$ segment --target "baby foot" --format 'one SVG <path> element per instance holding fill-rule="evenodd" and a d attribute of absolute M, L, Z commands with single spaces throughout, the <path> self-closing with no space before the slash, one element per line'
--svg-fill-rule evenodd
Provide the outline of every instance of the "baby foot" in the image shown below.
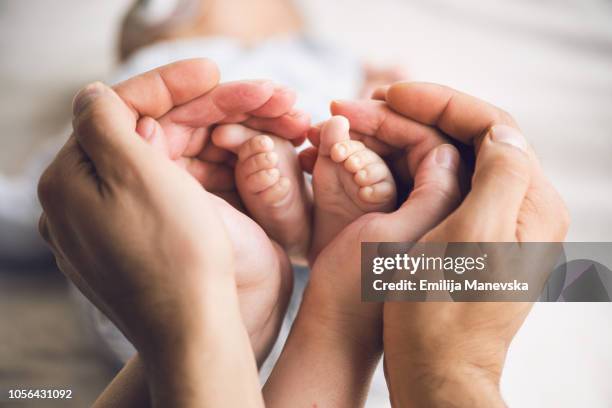
<path fill-rule="evenodd" d="M 250 216 L 277 242 L 294 258 L 304 259 L 310 243 L 312 194 L 309 186 L 306 182 L 294 146 L 285 139 L 271 135 L 265 135 L 241 125 L 232 124 L 217 127 L 212 134 L 213 142 L 216 146 L 230 150 L 237 155 L 235 170 L 236 185 L 241 198 Z"/>
<path fill-rule="evenodd" d="M 391 172 L 381 157 L 361 143 L 350 139 L 349 130 L 350 126 L 348 120 L 341 116 L 335 116 L 326 122 L 321 129 L 317 157 L 313 172 L 314 206 L 314 234 L 309 258 L 312 262 L 324 247 L 345 227 L 364 214 L 374 212 L 387 212 L 393 210 L 396 204 L 396 187 Z"/>

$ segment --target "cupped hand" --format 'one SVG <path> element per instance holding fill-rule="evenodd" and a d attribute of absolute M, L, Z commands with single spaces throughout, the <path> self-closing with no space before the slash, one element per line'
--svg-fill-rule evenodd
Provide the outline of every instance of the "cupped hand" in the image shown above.
<path fill-rule="evenodd" d="M 234 174 L 236 158 L 234 154 L 213 144 L 211 134 L 217 124 L 238 123 L 266 132 L 278 134 L 299 144 L 309 126 L 309 116 L 293 108 L 297 97 L 294 91 L 269 81 L 255 80 L 223 83 L 207 92 L 178 105 L 168 112 L 147 112 L 139 118 L 136 130 L 148 143 L 191 175 L 209 192 L 214 194 L 213 204 L 221 215 L 233 245 L 237 285 L 242 313 L 259 363 L 263 361 L 274 342 L 283 319 L 292 286 L 292 271 L 287 255 L 278 244 L 270 240 L 262 228 L 246 214 L 236 187 Z M 199 79 L 170 65 L 159 69 L 166 85 L 175 83 L 188 89 Z M 128 83 L 120 84 L 115 87 L 119 95 L 130 105 L 135 97 L 146 91 L 135 78 Z M 154 71 L 139 76 L 157 78 L 158 74 Z"/>
<path fill-rule="evenodd" d="M 327 245 L 315 260 L 299 312 L 282 355 L 263 392 L 268 406 L 307 405 L 340 406 L 363 406 L 371 377 L 382 352 L 383 305 L 379 303 L 369 303 L 361 301 L 361 246 L 363 242 L 390 241 L 416 241 L 442 221 L 460 202 L 459 175 L 459 154 L 454 147 L 445 144 L 434 148 L 425 155 L 415 171 L 414 190 L 398 210 L 388 214 L 372 213 L 364 215 L 348 226 Z M 301 391 L 297 397 L 296 390 Z"/>
<path fill-rule="evenodd" d="M 179 327 L 205 311 L 200 308 L 214 293 L 214 288 L 232 285 L 234 277 L 233 249 L 224 224 L 213 203 L 213 196 L 207 192 L 193 179 L 143 142 L 135 133 L 136 123 L 140 114 L 154 110 L 167 111 L 191 96 L 207 92 L 216 86 L 217 68 L 206 61 L 200 61 L 198 69 L 202 82 L 189 93 L 179 86 L 172 98 L 163 101 L 138 99 L 139 105 L 128 105 L 111 89 L 101 84 L 92 84 L 80 92 L 75 101 L 74 131 L 69 140 L 43 175 L 39 185 L 39 194 L 44 210 L 40 224 L 41 232 L 54 251 L 60 267 L 81 290 L 112 319 L 136 346 L 145 349 L 156 346 L 154 339 L 164 340 L 183 330 Z"/>
<path fill-rule="evenodd" d="M 166 66 L 141 75 L 117 85 L 114 93 L 101 85 L 92 85 L 91 90 L 104 89 L 104 101 L 86 109 L 75 106 L 75 134 L 42 179 L 40 187 L 42 204 L 55 208 L 54 218 L 74 218 L 78 224 L 88 219 L 87 212 L 95 215 L 94 219 L 104 223 L 103 209 L 85 206 L 73 214 L 56 214 L 64 206 L 65 192 L 76 184 L 76 179 L 59 182 L 60 174 L 71 166 L 64 156 L 73 157 L 81 153 L 77 161 L 89 161 L 102 150 L 95 141 L 90 154 L 82 146 L 88 140 L 113 134 L 118 142 L 126 142 L 125 146 L 110 146 L 103 157 L 104 162 L 109 161 L 105 168 L 122 186 L 126 196 L 140 194 L 144 200 L 142 182 L 159 193 L 158 199 L 178 221 L 189 226 L 191 236 L 178 240 L 184 250 L 165 250 L 168 238 L 161 232 L 152 236 L 158 226 L 153 215 L 145 220 L 146 211 L 133 217 L 121 216 L 123 225 L 114 225 L 125 234 L 114 242 L 112 249 L 118 251 L 121 242 L 129 242 L 121 253 L 107 259 L 96 250 L 97 240 L 110 243 L 109 237 L 99 231 L 91 237 L 92 245 L 88 258 L 79 253 L 77 244 L 68 245 L 70 256 L 57 257 L 66 268 L 73 257 L 85 259 L 71 273 L 81 289 L 126 332 L 125 328 L 99 297 L 98 290 L 87 290 L 85 281 L 77 276 L 81 273 L 89 273 L 91 277 L 104 276 L 116 270 L 126 271 L 134 265 L 127 262 L 129 255 L 137 261 L 139 254 L 131 253 L 134 231 L 142 229 L 153 243 L 157 242 L 158 252 L 167 256 L 167 275 L 170 280 L 173 265 L 180 267 L 188 258 L 191 242 L 204 244 L 211 236 L 211 228 L 197 222 L 197 217 L 211 216 L 221 223 L 231 242 L 232 257 L 241 267 L 232 277 L 238 284 L 244 320 L 259 359 L 263 359 L 275 338 L 291 288 L 290 266 L 281 250 L 273 245 L 257 225 L 215 195 L 202 188 L 201 167 L 205 165 L 188 146 L 205 145 L 207 131 L 214 122 L 240 118 L 265 128 L 289 123 L 288 129 L 300 127 L 300 118 L 294 121 L 286 115 L 270 117 L 289 110 L 293 102 L 291 93 L 262 82 L 239 84 L 217 87 L 219 74 L 214 64 L 205 60 L 188 60 Z M 178 156 L 174 156 L 195 178 L 168 160 L 169 150 L 145 148 L 132 139 L 147 121 L 151 124 L 182 112 L 195 106 L 200 115 L 199 130 L 190 133 L 186 127 L 169 139 Z M 134 151 L 139 149 L 135 157 L 148 156 L 148 161 L 155 163 L 156 169 L 150 172 L 137 171 L 123 163 L 127 155 L 120 150 Z M 235 236 L 251 238 L 249 252 L 241 251 L 236 244 Z M 48 233 L 50 224 L 44 215 L 40 227 L 50 239 L 59 240 Z M 70 240 L 76 231 L 62 231 L 54 236 Z M 198 187 L 197 197 L 188 198 L 190 189 L 183 188 L 185 184 Z M 88 265 L 98 265 L 99 272 L 88 272 Z M 78 100 L 86 100 L 90 89 L 85 89 Z M 246 98 L 234 98 L 229 90 L 241 93 Z M 122 262 L 122 269 L 117 269 L 111 262 Z M 150 254 L 149 263 L 157 262 L 155 254 Z M 115 124 L 108 123 L 111 114 L 117 118 Z M 262 268 L 252 268 L 255 259 L 261 264 Z M 173 323 L 174 317 L 168 315 L 168 323 Z M 178 177 L 176 182 L 167 181 L 172 177 Z M 188 285 L 195 290 L 202 285 Z M 70 205 L 83 206 L 80 201 Z M 207 198 L 200 207 L 201 197 Z M 162 216 L 158 225 L 164 225 Z M 176 195 L 175 188 L 183 193 Z M 100 184 L 106 181 L 100 177 Z M 119 234 L 111 228 L 113 234 Z"/>
<path fill-rule="evenodd" d="M 255 363 L 248 336 L 241 319 L 235 285 L 234 249 L 221 216 L 214 204 L 215 196 L 203 189 L 196 180 L 142 140 L 136 133 L 137 122 L 142 115 L 162 114 L 214 88 L 218 79 L 216 67 L 206 60 L 195 60 L 176 64 L 156 70 L 122 84 L 122 92 L 132 97 L 121 99 L 114 90 L 98 83 L 86 87 L 75 97 L 73 134 L 40 179 L 39 194 L 44 211 L 40 221 L 41 233 L 53 250 L 60 268 L 122 331 L 133 343 L 144 360 L 154 405 L 191 406 L 230 404 L 261 406 L 261 396 L 258 389 Z M 212 392 L 230 379 L 245 387 L 242 396 Z M 194 86 L 180 82 L 181 74 L 192 73 L 198 80 Z"/>
<path fill-rule="evenodd" d="M 569 223 L 566 209 L 560 197 L 545 177 L 533 151 L 510 115 L 494 106 L 446 87 L 430 84 L 406 83 L 392 86 L 381 94 L 390 108 L 410 121 L 443 133 L 463 143 L 474 146 L 476 158 L 471 191 L 455 211 L 419 240 L 424 243 L 467 242 L 558 242 L 564 239 Z M 457 406 L 504 406 L 498 391 L 498 384 L 508 346 L 530 310 L 531 303 L 411 303 L 389 302 L 384 305 L 384 342 L 386 370 L 393 400 L 400 406 L 420 406 L 454 400 Z M 385 139 L 386 143 L 401 147 L 404 142 L 400 136 Z"/>

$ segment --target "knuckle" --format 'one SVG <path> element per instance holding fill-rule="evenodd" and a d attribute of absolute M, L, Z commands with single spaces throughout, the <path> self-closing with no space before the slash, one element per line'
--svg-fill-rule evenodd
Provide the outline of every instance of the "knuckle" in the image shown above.
<path fill-rule="evenodd" d="M 515 183 L 528 184 L 530 181 L 530 167 L 527 159 L 520 151 L 515 154 L 500 154 L 490 160 L 485 164 L 481 166 L 477 166 L 474 176 L 475 179 L 487 179 L 493 182 L 497 182 L 504 183 L 511 179 Z"/>
<path fill-rule="evenodd" d="M 93 102 L 91 106 L 81 113 L 74 117 L 73 122 L 73 128 L 75 135 L 79 138 L 86 137 L 87 135 L 103 133 L 100 120 L 103 108 L 94 102 Z"/>
<path fill-rule="evenodd" d="M 57 178 L 54 173 L 51 166 L 44 171 L 39 180 L 37 191 L 38 196 L 41 204 L 45 209 L 48 205 L 52 201 L 54 196 L 56 196 L 58 188 L 60 187 L 60 183 L 58 183 Z"/>
<path fill-rule="evenodd" d="M 360 218 L 360 222 L 362 222 L 362 226 L 359 231 L 358 238 L 360 242 L 375 241 L 384 241 L 389 229 L 384 217 L 385 216 L 379 213 L 369 213 L 364 215 Z"/>
<path fill-rule="evenodd" d="M 38 225 L 38 229 L 40 236 L 46 241 L 44 242 L 50 243 L 50 236 L 48 227 L 46 214 L 43 212 L 40 217 L 39 220 Z"/>
<path fill-rule="evenodd" d="M 565 239 L 571 223 L 571 216 L 568 209 L 566 205 L 559 195 L 557 193 L 557 209 L 556 214 L 557 224 L 557 230 L 554 238 L 557 241 L 561 241 Z"/>
<path fill-rule="evenodd" d="M 455 181 L 439 179 L 432 179 L 422 184 L 412 192 L 414 197 L 426 197 L 430 202 L 450 204 L 459 202 L 461 198 L 460 190 L 458 185 Z"/>
<path fill-rule="evenodd" d="M 461 214 L 457 214 L 457 216 L 450 216 L 446 225 L 446 234 L 449 242 L 486 242 L 487 240 L 484 235 L 487 229 L 481 227 L 477 224 L 477 220 L 464 216 Z"/>
<path fill-rule="evenodd" d="M 517 125 L 516 121 L 512 115 L 510 113 L 503 109 L 499 108 L 498 107 L 496 111 L 497 113 L 497 118 L 496 122 L 499 123 L 507 125 L 515 126 Z"/>

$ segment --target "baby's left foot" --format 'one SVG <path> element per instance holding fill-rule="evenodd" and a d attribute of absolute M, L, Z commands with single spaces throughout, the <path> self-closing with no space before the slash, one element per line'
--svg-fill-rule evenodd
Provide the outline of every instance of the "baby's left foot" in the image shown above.
<path fill-rule="evenodd" d="M 312 245 L 309 257 L 311 262 L 316 258 L 321 250 L 343 229 L 365 213 L 391 211 L 396 204 L 396 186 L 390 170 L 382 158 L 368 148 L 361 142 L 350 139 L 348 119 L 336 115 L 326 122 L 321 129 L 318 155 L 313 171 L 314 209 L 314 225 Z"/>
<path fill-rule="evenodd" d="M 265 135 L 241 125 L 232 124 L 217 127 L 213 133 L 213 144 L 234 152 L 238 157 L 235 167 L 236 186 L 243 202 L 251 217 L 277 242 L 294 258 L 304 259 L 310 242 L 312 194 L 310 188 L 307 184 L 294 147 L 290 141 L 273 135 Z"/>

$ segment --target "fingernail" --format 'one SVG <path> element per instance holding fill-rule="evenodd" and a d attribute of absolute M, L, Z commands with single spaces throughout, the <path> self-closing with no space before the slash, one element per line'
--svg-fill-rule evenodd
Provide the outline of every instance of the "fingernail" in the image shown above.
<path fill-rule="evenodd" d="M 339 106 L 344 104 L 348 101 L 347 100 L 343 100 L 335 99 L 336 100 L 332 100 L 330 105 L 333 107 L 335 106 Z"/>
<path fill-rule="evenodd" d="M 151 118 L 145 117 L 138 122 L 136 129 L 138 134 L 139 134 L 146 140 L 150 140 L 153 135 L 155 126 L 153 121 Z"/>
<path fill-rule="evenodd" d="M 75 97 L 73 101 L 73 115 L 77 116 L 84 111 L 85 108 L 90 105 L 92 101 L 96 99 L 104 90 L 104 85 L 99 82 L 94 82 L 79 91 Z"/>
<path fill-rule="evenodd" d="M 449 144 L 445 144 L 437 147 L 435 154 L 435 160 L 437 164 L 447 169 L 454 170 L 458 167 L 459 157 L 457 150 L 453 146 Z"/>
<path fill-rule="evenodd" d="M 528 145 L 526 140 L 520 131 L 512 127 L 505 125 L 496 125 L 491 128 L 490 133 L 490 137 L 492 141 L 507 144 L 515 147 L 525 152 L 527 151 Z"/>
<path fill-rule="evenodd" d="M 341 144 L 337 144 L 339 145 L 336 145 L 336 152 L 339 154 L 337 155 L 343 156 L 346 154 L 347 150 L 345 146 Z"/>

